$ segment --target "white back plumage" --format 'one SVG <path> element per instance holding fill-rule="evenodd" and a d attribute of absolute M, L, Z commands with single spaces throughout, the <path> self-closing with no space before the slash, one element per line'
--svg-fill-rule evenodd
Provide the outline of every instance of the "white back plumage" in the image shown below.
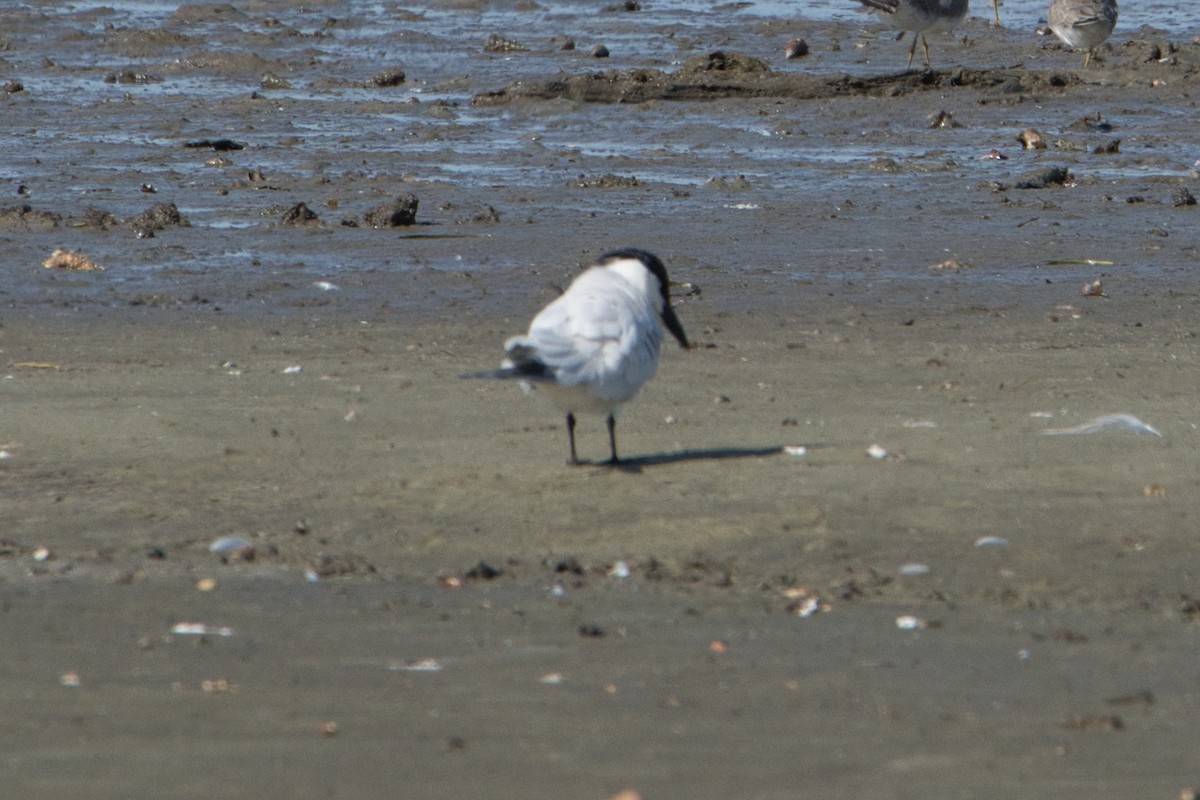
<path fill-rule="evenodd" d="M 548 305 L 532 321 L 527 335 L 508 339 L 504 348 L 511 353 L 522 351 L 521 360 L 535 359 L 545 365 L 553 380 L 536 384 L 550 390 L 550 394 L 565 411 L 607 412 L 634 398 L 644 384 L 654 376 L 664 335 L 659 319 L 662 302 L 658 279 L 636 258 L 623 258 L 592 268 L 580 275 L 559 298 Z"/>

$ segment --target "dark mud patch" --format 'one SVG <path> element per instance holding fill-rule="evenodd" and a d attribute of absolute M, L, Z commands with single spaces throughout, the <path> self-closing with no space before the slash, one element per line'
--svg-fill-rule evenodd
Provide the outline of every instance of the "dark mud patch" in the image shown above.
<path fill-rule="evenodd" d="M 781 74 L 766 70 L 684 69 L 672 73 L 656 70 L 609 71 L 571 76 L 561 76 L 541 81 L 522 81 L 500 90 L 476 95 L 472 103 L 479 106 L 500 105 L 522 99 L 544 100 L 563 99 L 587 103 L 643 103 L 658 100 L 693 101 L 724 99 L 766 99 L 815 100 L 851 96 L 894 97 L 921 91 L 944 91 L 951 88 L 975 88 L 1017 93 L 1041 93 L 1061 90 L 1082 82 L 1078 76 L 1062 71 L 1040 72 L 1018 69 L 915 71 L 871 77 Z"/>
<path fill-rule="evenodd" d="M 1200 70 L 1200 47 L 1137 39 L 1126 46 L 1126 63 L 1103 71 L 1049 69 L 1037 70 L 1022 67 L 910 71 L 875 76 L 794 74 L 775 72 L 762 60 L 737 53 L 717 51 L 690 59 L 674 73 L 656 69 L 612 70 L 517 82 L 498 90 L 479 93 L 472 99 L 475 106 L 502 105 L 520 100 L 566 99 L 584 103 L 643 103 L 657 100 L 696 101 L 723 99 L 761 99 L 816 100 L 858 96 L 892 98 L 920 92 L 971 89 L 1009 95 L 1045 95 L 1092 83 L 1123 87 L 1194 78 Z"/>

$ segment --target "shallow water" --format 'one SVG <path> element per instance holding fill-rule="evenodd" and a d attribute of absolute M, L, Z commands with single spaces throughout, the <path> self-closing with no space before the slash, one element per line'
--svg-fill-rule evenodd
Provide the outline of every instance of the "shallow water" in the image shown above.
<path fill-rule="evenodd" d="M 50 235 L 13 236 L 30 251 L 13 255 L 27 262 L 55 246 L 82 247 L 110 267 L 107 286 L 123 281 L 146 291 L 185 291 L 252 262 L 262 277 L 331 278 L 369 262 L 385 269 L 475 270 L 525 266 L 531 255 L 508 245 L 429 249 L 419 257 L 389 261 L 372 245 L 350 257 L 337 236 L 283 239 L 275 223 L 286 208 L 300 200 L 319 210 L 327 227 L 407 188 L 423 196 L 421 235 L 491 240 L 494 229 L 455 226 L 456 210 L 491 205 L 507 224 L 603 220 L 617 241 L 629 218 L 700 221 L 709 214 L 773 232 L 786 195 L 797 190 L 835 210 L 889 193 L 902 208 L 958 187 L 1008 179 L 1037 163 L 1000 163 L 982 158 L 992 148 L 1012 150 L 1014 132 L 1032 124 L 1054 136 L 1072 121 L 1050 104 L 980 106 L 935 98 L 899 103 L 881 118 L 874 100 L 657 102 L 633 106 L 550 101 L 492 106 L 473 105 L 476 95 L 547 76 L 645 68 L 675 70 L 686 59 L 720 48 L 763 58 L 779 74 L 880 75 L 903 70 L 906 45 L 843 0 L 804 3 L 648 4 L 634 14 L 580 3 L 447 3 L 403 9 L 390 4 L 246 2 L 233 7 L 144 3 L 77 4 L 27 3 L 1 13 L 3 73 L 27 89 L 4 97 L 0 147 L 11 155 L 0 167 L 0 193 L 71 220 L 92 206 L 126 219 L 156 201 L 177 203 L 193 229 L 160 236 L 153 246 L 75 233 L 68 222 Z M 1188 179 L 1196 154 L 1187 108 L 1165 109 L 1149 94 L 1102 107 L 1131 155 L 1086 164 L 1085 177 L 1132 196 L 1148 182 Z M 1078 59 L 1034 35 L 1042 4 L 1008 0 L 1003 30 L 987 24 L 990 7 L 977 1 L 971 18 L 955 36 L 932 37 L 934 66 L 994 67 L 1032 59 L 1030 66 L 1076 68 Z M 880 241 L 807 238 L 804 265 L 755 244 L 723 260 L 734 268 L 767 266 L 787 275 L 922 277 L 933 256 L 923 257 L 919 273 L 893 259 L 861 271 L 848 257 L 882 251 Z M 1158 25 L 1174 37 L 1200 21 L 1200 8 L 1179 1 L 1123 9 L 1110 63 L 1120 60 L 1120 42 L 1142 25 Z M 222 136 L 246 144 L 222 166 L 206 165 L 213 152 L 182 148 L 183 142 Z M 563 191 L 580 179 L 636 178 L 638 191 Z M 930 131 L 927 114 L 939 105 L 964 119 L 965 128 Z M 812 55 L 792 63 L 781 59 L 782 44 L 797 34 L 811 42 Z M 369 78 L 389 67 L 405 70 L 407 82 L 385 90 Z M 494 34 L 527 49 L 488 53 L 485 42 Z M 0 286 L 9 295 L 46 294 L 46 285 Z M 1010 280 L 1014 272 L 979 271 L 970 280 Z M 285 88 L 261 88 L 265 72 L 288 82 Z M 113 80 L 131 72 L 150 77 L 145 83 Z M 598 43 L 612 51 L 607 60 L 590 57 Z M 888 158 L 901 166 L 898 178 L 887 174 Z M 258 185 L 246 180 L 252 169 L 266 176 Z M 1082 155 L 1054 155 L 1081 164 Z"/>

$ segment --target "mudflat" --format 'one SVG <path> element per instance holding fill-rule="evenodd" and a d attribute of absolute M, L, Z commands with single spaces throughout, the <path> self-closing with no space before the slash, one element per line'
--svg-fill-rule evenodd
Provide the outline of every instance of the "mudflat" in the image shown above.
<path fill-rule="evenodd" d="M 703 91 L 672 95 L 713 61 L 610 76 L 659 94 L 580 97 L 565 78 L 475 89 L 480 113 L 662 121 L 711 117 L 713 129 L 688 129 L 703 147 L 590 160 L 580 181 L 477 182 L 362 175 L 350 146 L 256 194 L 216 172 L 156 179 L 155 198 L 129 197 L 130 172 L 88 168 L 89 197 L 72 199 L 65 173 L 2 220 L 7 251 L 0 347 L 0 604 L 6 785 L 19 797 L 612 797 L 624 789 L 654 797 L 1175 797 L 1200 785 L 1200 653 L 1197 225 L 1186 166 L 1171 178 L 1159 154 L 1191 147 L 1197 45 L 1130 33 L 1085 71 L 1073 55 L 971 22 L 972 58 L 1008 68 L 902 73 L 881 79 L 784 77 L 723 66 Z M 590 258 L 621 244 L 647 247 L 666 261 L 694 350 L 665 349 L 659 375 L 619 419 L 623 467 L 567 467 L 564 421 L 515 387 L 457 378 L 498 362 L 501 346 Z M 695 191 L 620 177 L 671 161 L 684 170 L 722 138 L 721 120 L 759 116 L 809 143 L 867 135 L 879 159 L 847 170 L 836 196 L 814 196 L 785 177 L 725 174 Z M 372 231 L 328 219 L 299 227 L 278 221 L 299 200 L 329 217 L 410 191 L 423 198 L 422 225 Z M 936 149 L 974 129 L 984 157 L 1003 130 L 1005 172 L 991 176 Z M 86 132 L 104 109 L 51 108 L 13 94 L 28 122 Z M 200 199 L 266 209 L 255 226 L 204 226 Z M 130 210 L 169 199 L 194 219 L 139 235 Z M 85 252 L 110 268 L 86 273 L 40 267 L 57 246 Z M 223 120 L 253 115 L 256 135 L 275 118 L 241 96 L 210 104 Z M 603 420 L 580 420 L 581 457 L 607 456 Z M 1033 122 L 1051 146 L 1023 151 L 1014 136 Z M 131 130 L 154 129 L 154 111 L 133 103 Z M 967 131 L 923 122 L 948 107 Z M 88 211 L 108 188 L 115 219 Z M 1053 174 L 1061 179 L 1021 189 L 1026 173 Z M 269 30 L 262 42 L 291 46 L 287 31 Z"/>

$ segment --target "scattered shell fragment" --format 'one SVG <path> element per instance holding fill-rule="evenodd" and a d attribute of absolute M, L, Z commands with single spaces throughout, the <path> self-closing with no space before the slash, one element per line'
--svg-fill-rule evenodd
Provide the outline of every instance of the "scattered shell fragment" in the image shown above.
<path fill-rule="evenodd" d="M 292 376 L 300 374 L 303 370 L 303 367 L 299 365 L 287 366 L 283 371 L 283 374 L 287 376 Z"/>
<path fill-rule="evenodd" d="M 53 559 L 53 553 L 46 547 L 42 546 L 35 549 L 32 554 L 33 561 L 44 562 Z"/>
<path fill-rule="evenodd" d="M 561 673 L 553 672 L 542 675 L 538 680 L 538 683 L 546 685 L 559 685 L 563 683 L 563 677 Z"/>
<path fill-rule="evenodd" d="M 828 610 L 828 605 L 824 603 L 816 596 L 810 596 L 799 600 L 787 605 L 787 611 L 791 614 L 803 618 L 809 618 L 820 612 Z"/>
<path fill-rule="evenodd" d="M 208 694 L 218 694 L 229 693 L 236 690 L 237 686 L 224 678 L 206 679 L 201 682 L 201 687 L 202 691 Z"/>
<path fill-rule="evenodd" d="M 808 455 L 807 447 L 803 446 L 784 446 L 781 451 L 787 455 L 798 457 L 802 457 Z"/>
<path fill-rule="evenodd" d="M 611 796 L 608 800 L 643 800 L 643 795 L 638 791 L 631 789 L 624 789 Z"/>
<path fill-rule="evenodd" d="M 388 670 L 393 671 L 418 672 L 425 672 L 430 673 L 442 671 L 443 667 L 436 659 L 428 658 L 413 663 L 403 662 L 395 662 L 389 665 Z"/>
<path fill-rule="evenodd" d="M 724 653 L 728 651 L 728 644 L 720 639 L 713 639 L 708 646 L 709 651 L 713 653 L 720 654 Z"/>
<path fill-rule="evenodd" d="M 809 53 L 809 47 L 805 39 L 795 38 L 788 41 L 785 47 L 785 59 L 792 60 L 804 57 Z"/>
<path fill-rule="evenodd" d="M 1043 435 L 1074 435 L 1091 434 L 1109 430 L 1120 430 L 1160 437 L 1163 436 L 1159 431 L 1132 415 L 1124 413 L 1099 416 L 1080 425 L 1064 428 L 1047 429 L 1042 431 Z"/>
<path fill-rule="evenodd" d="M 930 269 L 938 271 L 954 273 L 960 272 L 969 265 L 956 259 L 950 259 L 930 266 Z"/>
<path fill-rule="evenodd" d="M 1143 495 L 1147 497 L 1160 497 L 1165 496 L 1167 492 L 1166 487 L 1158 484 L 1146 484 L 1143 488 Z"/>
<path fill-rule="evenodd" d="M 896 618 L 895 623 L 897 627 L 902 630 L 919 630 L 928 628 L 929 624 L 926 620 L 912 615 L 903 615 Z"/>
<path fill-rule="evenodd" d="M 241 537 L 235 536 L 225 536 L 217 539 L 209 546 L 209 552 L 216 554 L 225 559 L 232 558 L 243 560 L 253 560 L 255 553 L 255 547 L 253 543 Z"/>
<path fill-rule="evenodd" d="M 211 635 L 228 638 L 234 636 L 234 630 L 229 627 L 222 627 L 212 626 L 202 623 L 182 622 L 172 626 L 170 633 L 178 635 Z"/>
<path fill-rule="evenodd" d="M 978 538 L 975 542 L 975 547 L 982 548 L 986 548 L 1005 547 L 1009 545 L 1009 541 L 1003 537 L 997 536 L 985 536 Z"/>
<path fill-rule="evenodd" d="M 336 721 L 327 721 L 317 725 L 317 731 L 322 737 L 331 738 L 337 735 L 340 729 L 340 727 Z"/>
<path fill-rule="evenodd" d="M 867 448 L 866 452 L 869 457 L 880 460 L 886 459 L 889 455 L 886 449 L 877 444 L 872 444 Z"/>
<path fill-rule="evenodd" d="M 103 271 L 105 267 L 93 261 L 80 253 L 55 248 L 50 257 L 43 262 L 43 268 L 54 269 L 61 269 L 79 271 Z"/>
<path fill-rule="evenodd" d="M 793 601 L 786 607 L 787 613 L 804 618 L 808 618 L 819 612 L 825 612 L 831 610 L 831 606 L 819 597 L 817 593 L 809 587 L 801 586 L 789 587 L 783 591 L 784 597 Z"/>
<path fill-rule="evenodd" d="M 1085 284 L 1082 289 L 1082 294 L 1087 297 L 1104 297 L 1108 296 L 1104 292 L 1102 281 L 1098 279 Z"/>
<path fill-rule="evenodd" d="M 68 672 L 60 675 L 60 685 L 70 688 L 79 688 L 82 684 L 80 676 L 75 672 Z"/>
<path fill-rule="evenodd" d="M 340 287 L 332 282 L 321 280 L 313 283 L 313 286 L 323 291 L 337 291 Z"/>
<path fill-rule="evenodd" d="M 196 589 L 201 592 L 211 592 L 216 588 L 217 582 L 214 578 L 206 577 L 198 580 L 196 584 Z"/>
<path fill-rule="evenodd" d="M 623 579 L 629 577 L 631 573 L 631 570 L 627 562 L 620 560 L 612 565 L 607 574 L 612 577 Z"/>
<path fill-rule="evenodd" d="M 916 576 L 929 574 L 932 570 L 928 565 L 921 563 L 908 563 L 901 566 L 898 571 L 900 575 L 909 576 Z"/>

